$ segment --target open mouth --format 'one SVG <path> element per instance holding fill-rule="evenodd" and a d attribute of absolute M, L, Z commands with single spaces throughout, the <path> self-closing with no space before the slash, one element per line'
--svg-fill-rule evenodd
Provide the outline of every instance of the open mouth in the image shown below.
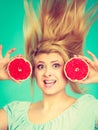
<path fill-rule="evenodd" d="M 43 81 L 46 88 L 48 88 L 53 87 L 56 82 L 56 80 L 45 80 Z"/>

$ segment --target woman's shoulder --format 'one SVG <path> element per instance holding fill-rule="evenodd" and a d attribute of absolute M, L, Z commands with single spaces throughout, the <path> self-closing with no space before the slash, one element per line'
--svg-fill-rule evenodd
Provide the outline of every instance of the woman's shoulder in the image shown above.
<path fill-rule="evenodd" d="M 77 99 L 78 102 L 82 102 L 93 101 L 98 100 L 95 98 L 96 97 L 90 94 L 85 94 L 81 96 Z"/>
<path fill-rule="evenodd" d="M 74 105 L 81 109 L 90 108 L 94 107 L 93 108 L 95 107 L 95 109 L 97 105 L 98 107 L 98 101 L 95 96 L 94 96 L 90 94 L 85 94 L 81 96 L 77 99 L 77 100 Z"/>
<path fill-rule="evenodd" d="M 9 102 L 9 103 L 5 105 L 5 107 L 8 106 L 13 106 L 14 107 L 18 105 L 21 106 L 26 104 L 30 104 L 32 102 L 28 101 L 20 101 L 16 100 L 16 101 Z"/>
<path fill-rule="evenodd" d="M 14 113 L 22 110 L 27 110 L 29 107 L 31 103 L 32 102 L 26 101 L 13 101 L 5 105 L 3 109 L 7 112 L 9 113 L 10 111 L 10 113 L 14 111 Z"/>
<path fill-rule="evenodd" d="M 15 112 L 19 111 L 24 110 L 22 111 L 26 110 L 27 111 L 29 109 L 33 109 L 31 108 L 35 109 L 38 105 L 39 107 L 40 101 L 35 103 L 34 103 L 30 101 L 13 101 L 5 105 L 3 109 L 7 111 L 15 111 L 13 112 L 17 111 Z"/>

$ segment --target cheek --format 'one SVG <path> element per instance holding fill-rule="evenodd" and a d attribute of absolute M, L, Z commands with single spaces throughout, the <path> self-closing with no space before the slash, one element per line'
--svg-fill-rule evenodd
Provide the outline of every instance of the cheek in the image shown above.
<path fill-rule="evenodd" d="M 63 84 L 61 85 L 65 87 L 68 82 L 68 81 L 64 73 L 64 72 L 63 70 L 60 76 L 60 80 L 61 78 L 60 83 Z"/>
<path fill-rule="evenodd" d="M 63 68 L 58 71 L 57 72 L 60 77 L 65 78 L 65 76 Z"/>
<path fill-rule="evenodd" d="M 40 81 L 42 76 L 42 73 L 36 70 L 35 71 L 35 77 L 37 81 Z"/>
<path fill-rule="evenodd" d="M 67 80 L 66 76 L 65 75 L 64 70 L 61 70 L 58 74 L 60 78 L 58 79 L 62 79 L 60 80 L 66 82 Z"/>

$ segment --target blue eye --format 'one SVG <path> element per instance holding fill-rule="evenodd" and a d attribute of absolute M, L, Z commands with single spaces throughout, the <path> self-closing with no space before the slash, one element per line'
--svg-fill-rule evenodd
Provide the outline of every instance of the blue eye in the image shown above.
<path fill-rule="evenodd" d="M 37 67 L 39 70 L 44 69 L 44 65 L 40 64 L 38 65 L 37 66 Z"/>
<path fill-rule="evenodd" d="M 60 67 L 61 65 L 57 63 L 55 63 L 54 65 L 53 63 L 53 68 L 56 69 Z"/>

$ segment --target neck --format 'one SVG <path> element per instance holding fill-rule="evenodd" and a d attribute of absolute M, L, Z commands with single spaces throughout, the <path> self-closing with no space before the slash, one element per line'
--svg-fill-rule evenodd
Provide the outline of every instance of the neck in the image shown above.
<path fill-rule="evenodd" d="M 65 92 L 60 93 L 51 95 L 45 95 L 44 93 L 42 104 L 42 106 L 44 110 L 48 110 L 49 109 L 50 110 L 51 108 L 51 110 L 56 108 L 62 104 L 64 103 L 65 104 L 68 100 L 69 96 L 67 96 Z"/>

